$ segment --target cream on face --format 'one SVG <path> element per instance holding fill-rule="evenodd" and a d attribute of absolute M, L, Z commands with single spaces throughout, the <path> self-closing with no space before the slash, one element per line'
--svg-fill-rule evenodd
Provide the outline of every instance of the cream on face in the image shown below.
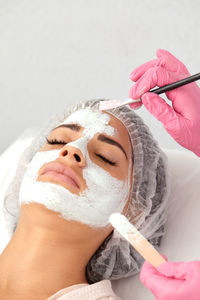
<path fill-rule="evenodd" d="M 130 186 L 130 179 L 131 163 L 128 176 L 126 180 L 119 180 L 113 177 L 106 171 L 91 161 L 87 148 L 88 142 L 93 138 L 96 133 L 104 133 L 113 136 L 117 134 L 116 130 L 108 124 L 110 119 L 109 115 L 98 111 L 93 111 L 88 108 L 80 110 L 70 115 L 62 124 L 76 123 L 85 128 L 83 129 L 82 137 L 68 144 L 80 150 L 86 161 L 86 165 L 83 169 L 83 176 L 87 185 L 86 189 L 79 195 L 74 194 L 62 186 L 53 183 L 37 181 L 38 173 L 39 169 L 46 163 L 51 162 L 57 159 L 61 150 L 40 151 L 33 158 L 28 167 L 22 182 L 20 190 L 20 204 L 26 203 L 35 202 L 45 205 L 49 209 L 59 213 L 60 216 L 67 220 L 74 220 L 88 225 L 92 227 L 103 227 L 109 224 L 109 215 L 115 212 L 122 212 L 127 200 Z"/>

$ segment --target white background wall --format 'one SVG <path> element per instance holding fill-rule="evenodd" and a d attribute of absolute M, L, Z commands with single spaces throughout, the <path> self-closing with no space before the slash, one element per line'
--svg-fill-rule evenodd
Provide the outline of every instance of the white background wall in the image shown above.
<path fill-rule="evenodd" d="M 8 147 L 26 128 L 39 127 L 56 111 L 60 110 L 74 102 L 94 98 L 127 98 L 131 82 L 128 76 L 134 68 L 142 63 L 155 57 L 156 49 L 161 48 L 167 49 L 185 63 L 191 73 L 199 73 L 200 57 L 200 41 L 199 37 L 200 19 L 200 1 L 196 0 L 139 0 L 42 0 L 27 1 L 21 0 L 0 0 L 0 126 L 1 134 L 0 153 Z M 181 149 L 165 131 L 160 123 L 143 108 L 136 112 L 142 116 L 153 132 L 161 147 Z"/>

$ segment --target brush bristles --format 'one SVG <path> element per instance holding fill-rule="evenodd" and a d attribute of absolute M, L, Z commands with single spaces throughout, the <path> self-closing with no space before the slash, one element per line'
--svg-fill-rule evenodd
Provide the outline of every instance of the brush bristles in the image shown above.
<path fill-rule="evenodd" d="M 99 110 L 107 110 L 115 108 L 119 106 L 122 102 L 123 101 L 115 100 L 113 100 L 108 101 L 100 101 L 99 108 Z"/>

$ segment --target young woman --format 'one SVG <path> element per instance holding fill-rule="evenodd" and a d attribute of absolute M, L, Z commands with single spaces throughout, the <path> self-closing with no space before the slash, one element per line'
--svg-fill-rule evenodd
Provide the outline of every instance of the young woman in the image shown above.
<path fill-rule="evenodd" d="M 107 220 L 112 212 L 122 212 L 145 236 L 153 245 L 158 246 L 164 231 L 164 224 L 166 220 L 166 208 L 169 191 L 167 172 L 166 157 L 157 145 L 147 127 L 133 111 L 126 107 L 103 112 L 98 111 L 99 100 L 82 103 L 56 117 L 49 122 L 27 150 L 23 154 L 19 163 L 15 178 L 8 190 L 5 199 L 5 210 L 7 226 L 10 232 L 10 241 L 0 256 L 0 298 L 16 300 L 33 299 L 41 300 L 46 299 L 119 299 L 112 290 L 110 280 L 117 279 L 130 276 L 138 272 L 143 261 L 139 254 L 114 230 Z"/>

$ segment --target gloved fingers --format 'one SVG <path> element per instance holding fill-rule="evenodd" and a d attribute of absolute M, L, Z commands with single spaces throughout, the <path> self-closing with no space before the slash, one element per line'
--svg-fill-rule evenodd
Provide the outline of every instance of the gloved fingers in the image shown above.
<path fill-rule="evenodd" d="M 145 262 L 141 270 L 140 275 L 140 279 L 141 281 L 145 286 L 147 288 L 156 296 L 157 292 L 158 289 L 159 291 L 159 287 L 165 287 L 169 280 L 170 279 L 168 279 L 160 274 L 157 270 L 157 269 L 152 266 L 149 262 Z"/>
<path fill-rule="evenodd" d="M 130 108 L 135 109 L 135 110 L 140 108 L 143 104 L 141 100 L 140 102 L 136 102 L 136 103 L 129 104 Z"/>
<path fill-rule="evenodd" d="M 129 76 L 129 78 L 133 81 L 137 81 L 148 69 L 156 66 L 158 62 L 158 59 L 155 59 L 151 60 L 139 66 L 133 70 Z"/>
<path fill-rule="evenodd" d="M 169 71 L 174 72 L 176 72 L 178 68 L 177 61 L 173 61 L 170 57 L 163 55 L 159 55 L 161 56 L 156 59 L 151 60 L 139 66 L 133 70 L 129 76 L 129 77 L 131 80 L 136 82 L 138 80 L 151 68 L 157 67 L 160 66 L 165 68 Z M 158 52 L 159 54 L 159 51 Z"/>
<path fill-rule="evenodd" d="M 178 117 L 176 112 L 175 111 L 170 105 L 166 103 L 166 101 L 156 94 L 155 94 L 151 92 L 143 94 L 142 99 L 143 104 L 150 113 L 157 119 L 161 122 L 162 122 L 167 131 L 170 126 L 170 122 L 174 122 Z"/>
<path fill-rule="evenodd" d="M 147 261 L 145 261 L 143 265 L 141 270 L 140 275 L 141 276 L 144 278 L 147 276 L 154 275 L 152 274 L 157 275 L 159 274 L 159 273 L 155 267 Z M 166 255 L 162 254 L 161 255 L 166 261 L 168 260 Z"/>
<path fill-rule="evenodd" d="M 166 255 L 164 254 L 160 254 L 167 262 L 168 260 L 168 259 Z"/>
<path fill-rule="evenodd" d="M 185 66 L 185 65 L 169 52 L 166 50 L 162 49 L 158 49 L 156 53 L 156 54 L 158 58 L 156 59 L 151 60 L 139 66 L 132 71 L 129 77 L 132 81 L 136 81 L 141 78 L 144 74 L 149 69 L 153 67 L 161 66 L 167 70 L 171 72 L 177 72 L 181 74 L 182 74 L 182 78 L 189 76 L 191 75 Z"/>
<path fill-rule="evenodd" d="M 199 283 L 200 281 L 200 261 L 191 261 L 193 262 L 189 262 L 191 271 L 190 275 L 191 274 L 190 278 L 192 276 L 196 278 L 198 281 Z M 189 281 L 189 276 L 188 279 Z"/>
<path fill-rule="evenodd" d="M 157 86 L 163 86 L 174 82 L 183 78 L 179 75 L 181 74 L 176 74 L 172 72 L 167 71 L 165 68 L 159 66 L 152 68 L 151 68 L 130 88 L 129 93 L 129 97 L 135 99 L 137 99 L 141 97 L 141 95 L 148 91 Z"/>
<path fill-rule="evenodd" d="M 161 65 L 171 71 L 176 72 L 178 71 L 182 73 L 185 73 L 186 76 L 190 76 L 190 74 L 185 65 L 173 55 L 168 51 L 163 49 L 158 49 L 156 52 L 157 57 L 162 59 Z"/>
<path fill-rule="evenodd" d="M 171 58 L 172 60 L 177 61 L 178 59 L 171 53 L 167 50 L 163 49 L 157 49 L 156 51 L 156 55 L 158 58 L 161 57 L 166 56 Z"/>
<path fill-rule="evenodd" d="M 143 95 L 142 96 L 142 100 L 143 104 L 150 113 L 157 119 L 161 122 L 168 133 L 181 145 L 189 149 L 190 149 L 191 145 L 192 138 L 191 129 L 191 121 L 187 119 L 178 112 L 172 107 L 163 99 L 156 94 L 150 92 Z"/>
<path fill-rule="evenodd" d="M 161 264 L 157 269 L 160 273 L 168 277 L 169 277 L 181 280 L 185 280 L 191 272 L 191 269 L 190 264 L 183 262 L 168 262 Z"/>
<path fill-rule="evenodd" d="M 145 261 L 141 269 L 140 274 L 140 279 L 145 286 L 146 286 L 146 281 L 150 280 L 149 279 L 149 277 L 154 276 L 154 278 L 158 275 L 159 277 L 159 272 L 154 266 L 149 263 L 150 262 Z"/>

